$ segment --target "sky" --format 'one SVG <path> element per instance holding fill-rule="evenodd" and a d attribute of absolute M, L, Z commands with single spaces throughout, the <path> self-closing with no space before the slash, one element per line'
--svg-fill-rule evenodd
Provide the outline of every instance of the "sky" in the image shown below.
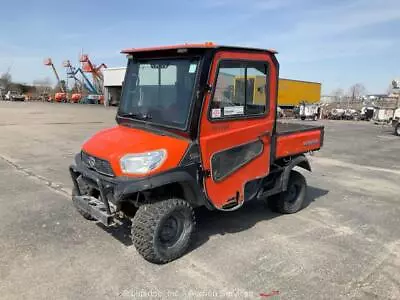
<path fill-rule="evenodd" d="M 55 83 L 51 69 L 43 65 L 43 60 L 48 57 L 52 58 L 61 76 L 66 76 L 61 62 L 69 58 L 75 65 L 82 50 L 89 55 L 94 63 L 105 63 L 110 67 L 126 66 L 126 58 L 119 51 L 125 48 L 212 41 L 218 44 L 247 46 L 277 49 L 280 66 L 280 77 L 321 82 L 323 94 L 329 94 L 341 87 L 346 93 L 351 85 L 362 82 L 368 93 L 385 93 L 392 80 L 400 77 L 400 0 L 208 0 L 129 1 L 81 0 L 56 1 L 52 0 L 15 0 L 2 2 L 0 24 L 0 73 L 10 70 L 14 81 L 31 84 L 34 80 L 49 78 Z"/>

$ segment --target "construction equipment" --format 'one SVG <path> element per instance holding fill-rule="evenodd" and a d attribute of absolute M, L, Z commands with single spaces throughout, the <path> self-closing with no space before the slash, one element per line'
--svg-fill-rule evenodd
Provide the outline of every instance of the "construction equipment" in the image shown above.
<path fill-rule="evenodd" d="M 72 103 L 78 103 L 82 98 L 82 91 L 83 93 L 82 83 L 80 79 L 76 76 L 75 68 L 72 65 L 70 61 L 71 60 L 67 60 L 63 62 L 63 65 L 66 69 L 67 74 L 67 78 L 70 78 L 74 80 L 74 87 L 77 87 L 78 91 L 74 93 L 72 93 L 70 99 Z"/>
<path fill-rule="evenodd" d="M 98 66 L 92 63 L 92 62 L 87 54 L 83 54 L 80 58 L 80 62 L 82 63 L 82 71 L 86 73 L 90 73 L 92 75 L 93 81 L 93 85 L 92 85 L 95 91 L 89 98 L 94 100 L 98 102 L 99 103 L 103 103 L 104 99 L 103 92 L 103 86 L 104 78 L 102 73 L 102 69 L 108 67 L 103 63 Z"/>
<path fill-rule="evenodd" d="M 51 67 L 56 78 L 58 86 L 59 86 L 61 92 L 57 92 L 54 97 L 57 102 L 63 102 L 67 101 L 67 94 L 65 89 L 61 81 L 57 71 L 53 63 L 51 58 L 48 58 L 44 60 L 44 65 L 49 66 Z"/>
<path fill-rule="evenodd" d="M 321 126 L 276 122 L 279 63 L 273 50 L 251 49 L 239 47 L 218 46 L 210 43 L 140 49 L 129 49 L 122 52 L 128 55 L 128 66 L 123 87 L 121 102 L 116 118 L 118 125 L 101 131 L 85 142 L 70 168 L 70 172 L 74 187 L 71 198 L 79 213 L 88 220 L 96 220 L 106 226 L 118 226 L 123 219 L 132 219 L 132 241 L 139 253 L 147 260 L 154 263 L 168 263 L 184 254 L 193 238 L 195 223 L 194 208 L 200 206 L 228 212 L 240 209 L 245 202 L 258 200 L 266 202 L 272 210 L 287 214 L 295 213 L 307 205 L 306 194 L 307 185 L 304 176 L 292 168 L 299 167 L 311 171 L 310 164 L 304 154 L 322 148 L 325 129 Z M 224 74 L 235 74 L 237 69 L 244 75 L 241 86 L 233 93 L 235 82 L 234 77 L 224 78 Z M 255 84 L 255 91 L 265 94 L 262 98 L 248 91 L 253 82 L 251 75 L 263 74 L 264 79 Z"/>
<path fill-rule="evenodd" d="M 87 65 L 85 65 L 88 71 L 86 72 L 81 68 L 76 68 L 72 66 L 71 62 L 68 60 L 64 62 L 64 67 L 67 68 L 67 74 L 68 78 L 74 79 L 76 85 L 80 87 L 80 93 L 73 94 L 71 98 L 75 103 L 79 101 L 87 103 L 100 103 L 103 98 L 102 91 L 100 87 L 102 86 L 103 78 L 100 69 L 95 72 L 97 74 L 92 78 L 96 78 L 96 81 L 92 82 L 85 73 L 92 73 Z M 93 65 L 88 63 L 88 64 L 94 68 Z M 81 79 L 77 76 L 80 75 Z"/>

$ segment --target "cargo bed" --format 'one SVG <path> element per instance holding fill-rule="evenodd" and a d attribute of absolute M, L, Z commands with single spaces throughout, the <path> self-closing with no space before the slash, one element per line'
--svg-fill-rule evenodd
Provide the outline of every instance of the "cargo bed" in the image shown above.
<path fill-rule="evenodd" d="M 318 150 L 322 147 L 324 135 L 324 126 L 316 126 L 312 125 L 295 123 L 277 122 L 276 129 L 276 151 L 275 156 L 277 159 L 317 150 Z"/>

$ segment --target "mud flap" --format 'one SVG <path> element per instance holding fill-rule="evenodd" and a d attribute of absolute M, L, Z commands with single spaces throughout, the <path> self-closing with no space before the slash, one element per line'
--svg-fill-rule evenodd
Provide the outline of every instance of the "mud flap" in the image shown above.
<path fill-rule="evenodd" d="M 285 168 L 282 175 L 282 191 L 286 191 L 287 189 L 290 174 L 293 168 L 297 166 L 307 170 L 311 172 L 311 167 L 308 160 L 304 155 L 299 155 L 301 156 L 298 156 L 292 160 L 290 162 Z"/>

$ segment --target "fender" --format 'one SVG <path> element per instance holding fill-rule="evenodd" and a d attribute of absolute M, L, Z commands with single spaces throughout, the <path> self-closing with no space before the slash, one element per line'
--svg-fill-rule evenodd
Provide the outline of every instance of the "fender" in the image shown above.
<path fill-rule="evenodd" d="M 293 168 L 297 166 L 309 171 L 312 172 L 312 170 L 310 164 L 308 160 L 305 156 L 304 154 L 303 154 L 296 157 L 290 161 L 288 165 L 284 166 L 284 168 L 281 179 L 282 189 L 282 191 L 286 191 L 289 179 L 290 173 Z"/>
<path fill-rule="evenodd" d="M 126 197 L 135 193 L 158 188 L 174 184 L 178 184 L 182 189 L 186 199 L 194 206 L 200 206 L 204 205 L 210 209 L 214 209 L 210 202 L 206 198 L 198 179 L 198 166 L 193 163 L 191 166 L 179 167 L 169 171 L 138 181 L 125 182 L 124 184 L 118 187 L 115 194 L 116 202 L 124 201 Z"/>
<path fill-rule="evenodd" d="M 202 184 L 202 174 L 198 164 L 194 163 L 187 165 L 178 167 L 162 173 L 148 177 L 141 178 L 119 177 L 111 177 L 100 174 L 88 168 L 82 163 L 80 155 L 76 154 L 74 162 L 70 167 L 71 176 L 76 179 L 79 174 L 90 181 L 86 182 L 99 190 L 98 181 L 99 179 L 104 187 L 104 194 L 107 195 L 112 190 L 113 196 L 108 199 L 117 205 L 138 192 L 142 192 L 173 184 L 177 184 L 182 188 L 183 192 L 192 205 L 196 206 L 200 206 L 204 205 L 211 210 L 215 209 L 205 195 Z"/>

